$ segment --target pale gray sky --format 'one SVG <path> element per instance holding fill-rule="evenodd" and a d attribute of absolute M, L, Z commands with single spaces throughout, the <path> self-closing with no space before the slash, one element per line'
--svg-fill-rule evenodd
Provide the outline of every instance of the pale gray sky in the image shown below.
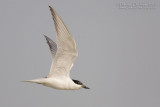
<path fill-rule="evenodd" d="M 160 47 L 160 4 L 159 0 L 109 0 L 0 0 L 0 51 L 0 106 L 3 107 L 82 107 L 160 107 Z M 56 34 L 53 21 L 49 10 L 48 5 L 50 5 L 54 8 L 64 21 L 77 43 L 79 54 L 79 56 L 76 60 L 73 68 L 71 71 L 71 77 L 82 81 L 92 89 L 88 90 L 83 89 L 74 91 L 61 91 L 35 84 L 25 83 L 19 82 L 22 80 L 32 79 L 46 76 L 49 72 L 51 61 L 51 55 L 47 44 L 43 36 L 44 33 L 55 41 Z"/>

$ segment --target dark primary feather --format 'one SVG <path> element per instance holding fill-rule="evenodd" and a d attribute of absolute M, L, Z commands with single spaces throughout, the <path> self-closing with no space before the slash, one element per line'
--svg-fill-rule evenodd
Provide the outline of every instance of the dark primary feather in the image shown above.
<path fill-rule="evenodd" d="M 45 35 L 44 36 L 46 39 L 47 43 L 49 46 L 52 56 L 53 60 L 55 56 L 57 51 L 57 44 L 48 37 Z"/>

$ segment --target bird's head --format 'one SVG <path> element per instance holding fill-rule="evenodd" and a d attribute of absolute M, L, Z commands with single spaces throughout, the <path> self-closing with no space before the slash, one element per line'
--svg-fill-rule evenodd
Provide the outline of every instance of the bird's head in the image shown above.
<path fill-rule="evenodd" d="M 89 89 L 90 89 L 90 88 L 84 85 L 81 81 L 72 79 L 74 83 L 82 86 L 82 88 Z"/>

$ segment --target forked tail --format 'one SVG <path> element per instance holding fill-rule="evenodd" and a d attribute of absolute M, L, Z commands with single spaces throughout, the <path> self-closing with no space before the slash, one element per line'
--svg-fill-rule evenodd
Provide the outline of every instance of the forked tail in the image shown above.
<path fill-rule="evenodd" d="M 38 78 L 40 79 L 36 79 L 24 81 L 21 82 L 28 82 L 32 83 L 43 84 L 45 79 L 46 78 Z"/>

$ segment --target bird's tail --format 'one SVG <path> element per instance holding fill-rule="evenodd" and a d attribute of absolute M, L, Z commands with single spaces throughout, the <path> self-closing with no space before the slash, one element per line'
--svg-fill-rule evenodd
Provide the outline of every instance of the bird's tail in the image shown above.
<path fill-rule="evenodd" d="M 28 82 L 32 83 L 43 84 L 45 79 L 46 78 L 38 78 L 40 79 L 36 79 L 23 81 L 21 82 Z"/>

